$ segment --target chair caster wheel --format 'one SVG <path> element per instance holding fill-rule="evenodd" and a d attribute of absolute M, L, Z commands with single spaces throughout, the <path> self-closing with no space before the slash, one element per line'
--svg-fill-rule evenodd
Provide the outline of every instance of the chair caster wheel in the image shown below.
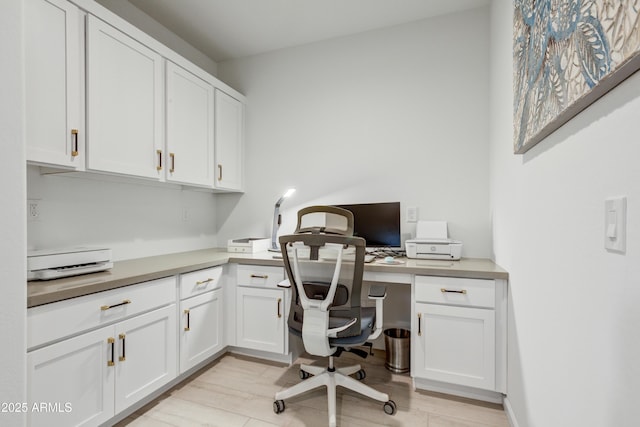
<path fill-rule="evenodd" d="M 278 414 L 282 413 L 285 409 L 285 405 L 283 400 L 275 400 L 273 404 L 273 408 L 275 413 Z"/>
<path fill-rule="evenodd" d="M 366 372 L 362 369 L 361 369 L 355 373 L 355 378 L 358 380 L 362 380 L 366 378 Z"/>
<path fill-rule="evenodd" d="M 305 371 L 301 370 L 300 369 L 299 374 L 300 379 L 304 380 L 309 378 L 311 375 L 311 374 Z"/>
<path fill-rule="evenodd" d="M 389 415 L 394 415 L 396 411 L 396 405 L 394 401 L 390 400 L 386 402 L 385 401 L 383 408 L 385 413 Z"/>

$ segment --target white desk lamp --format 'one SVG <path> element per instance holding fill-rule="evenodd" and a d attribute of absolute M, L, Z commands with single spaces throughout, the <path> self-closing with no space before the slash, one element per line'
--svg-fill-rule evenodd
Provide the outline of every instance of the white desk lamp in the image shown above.
<path fill-rule="evenodd" d="M 277 232 L 281 223 L 280 207 L 285 198 L 289 197 L 296 191 L 293 187 L 284 192 L 286 193 L 278 199 L 275 205 L 271 241 L 271 246 L 268 251 L 277 252 L 281 252 L 277 242 Z"/>

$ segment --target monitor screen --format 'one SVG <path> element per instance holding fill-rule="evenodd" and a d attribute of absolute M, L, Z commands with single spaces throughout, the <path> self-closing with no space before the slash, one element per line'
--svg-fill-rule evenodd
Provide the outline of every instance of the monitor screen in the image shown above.
<path fill-rule="evenodd" d="M 335 206 L 346 209 L 352 212 L 354 216 L 354 235 L 365 239 L 367 248 L 401 248 L 400 211 L 400 202 L 389 202 L 387 203 L 376 203 L 337 205 Z"/>

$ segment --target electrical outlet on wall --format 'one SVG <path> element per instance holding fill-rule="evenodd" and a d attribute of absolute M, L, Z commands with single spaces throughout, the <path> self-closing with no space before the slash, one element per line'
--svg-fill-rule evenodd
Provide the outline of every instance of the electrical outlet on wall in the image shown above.
<path fill-rule="evenodd" d="M 40 200 L 36 199 L 27 199 L 27 220 L 31 222 L 36 221 L 40 221 L 41 217 Z"/>

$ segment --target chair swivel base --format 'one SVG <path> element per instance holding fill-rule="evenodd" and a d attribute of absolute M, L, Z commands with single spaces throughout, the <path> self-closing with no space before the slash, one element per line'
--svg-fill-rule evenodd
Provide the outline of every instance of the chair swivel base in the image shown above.
<path fill-rule="evenodd" d="M 384 403 L 384 412 L 392 416 L 396 411 L 396 403 L 389 399 L 388 394 L 380 392 L 348 376 L 355 373 L 361 380 L 365 375 L 359 364 L 342 368 L 332 368 L 333 364 L 331 359 L 329 368 L 305 365 L 300 365 L 301 372 L 300 375 L 304 381 L 289 388 L 276 393 L 274 404 L 274 412 L 279 413 L 283 412 L 285 408 L 283 400 L 299 395 L 322 386 L 327 386 L 329 423 L 330 427 L 336 427 L 336 392 L 337 386 L 341 386 L 360 394 Z M 308 374 L 314 375 L 310 378 Z"/>

